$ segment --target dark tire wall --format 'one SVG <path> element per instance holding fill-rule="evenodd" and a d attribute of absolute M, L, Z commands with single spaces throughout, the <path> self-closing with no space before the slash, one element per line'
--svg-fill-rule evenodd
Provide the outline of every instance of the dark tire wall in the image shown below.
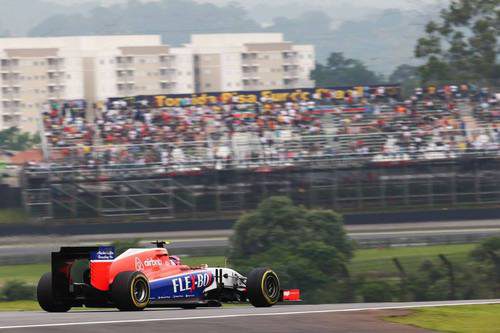
<path fill-rule="evenodd" d="M 113 302 L 118 309 L 122 311 L 142 311 L 149 303 L 150 292 L 149 283 L 146 276 L 140 272 L 126 271 L 128 272 L 122 272 L 117 275 L 114 280 L 111 287 L 111 297 Z M 144 301 L 137 300 L 134 296 L 134 286 L 138 283 L 145 283 L 147 286 L 147 295 Z"/>
<path fill-rule="evenodd" d="M 278 276 L 275 272 L 268 268 L 256 268 L 249 273 L 247 277 L 247 283 L 248 297 L 251 304 L 256 307 L 269 307 L 275 304 L 279 301 L 280 295 L 280 288 Z M 277 292 L 270 295 L 265 287 L 266 281 L 268 279 L 273 279 L 276 283 Z"/>
<path fill-rule="evenodd" d="M 39 304 L 42 309 L 48 312 L 68 312 L 71 308 L 71 304 L 68 304 L 63 301 L 58 299 L 56 293 L 53 289 L 53 276 L 51 272 L 43 274 L 40 279 L 37 288 L 37 299 Z"/>

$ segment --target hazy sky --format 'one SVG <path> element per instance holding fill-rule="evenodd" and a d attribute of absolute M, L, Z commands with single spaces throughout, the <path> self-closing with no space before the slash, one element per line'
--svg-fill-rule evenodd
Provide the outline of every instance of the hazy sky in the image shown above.
<path fill-rule="evenodd" d="M 356 0 L 355 2 L 349 1 L 351 5 L 371 7 L 386 8 L 410 8 L 421 7 L 430 4 L 444 3 L 449 1 L 447 0 Z M 199 2 L 208 2 L 216 4 L 224 4 L 233 1 L 238 2 L 247 7 L 252 7 L 264 1 L 260 0 L 195 0 Z M 48 1 L 57 2 L 63 4 L 80 3 L 84 1 L 91 2 L 100 2 L 103 4 L 124 3 L 129 0 L 46 0 Z M 305 6 L 310 3 L 310 0 L 273 0 L 272 3 L 299 3 L 303 2 Z M 323 4 L 329 3 L 333 5 L 336 3 L 341 4 L 347 2 L 342 0 L 322 0 Z M 140 0 L 143 1 L 159 1 L 157 0 Z M 269 1 L 265 1 L 265 2 L 269 3 Z"/>

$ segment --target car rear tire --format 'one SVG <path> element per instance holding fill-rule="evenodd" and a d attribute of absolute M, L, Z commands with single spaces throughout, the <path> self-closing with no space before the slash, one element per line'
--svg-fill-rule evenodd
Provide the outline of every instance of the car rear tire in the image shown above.
<path fill-rule="evenodd" d="M 150 296 L 150 289 L 148 280 L 146 276 L 140 272 L 122 272 L 117 275 L 111 287 L 111 295 L 113 302 L 118 309 L 122 311 L 141 311 L 149 304 Z"/>
<path fill-rule="evenodd" d="M 71 309 L 71 305 L 64 301 L 57 298 L 57 296 L 53 288 L 53 276 L 51 272 L 43 274 L 38 283 L 37 288 L 37 299 L 39 304 L 42 309 L 48 312 L 67 312 Z"/>
<path fill-rule="evenodd" d="M 247 284 L 248 298 L 251 304 L 256 307 L 269 307 L 275 304 L 279 301 L 281 289 L 277 274 L 272 270 L 268 268 L 257 268 L 250 272 L 247 278 Z"/>

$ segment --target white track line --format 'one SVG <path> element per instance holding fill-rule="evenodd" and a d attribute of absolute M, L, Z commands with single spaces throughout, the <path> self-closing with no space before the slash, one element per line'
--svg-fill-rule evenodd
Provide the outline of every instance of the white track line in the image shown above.
<path fill-rule="evenodd" d="M 0 326 L 0 329 L 38 328 L 51 327 L 80 326 L 89 325 L 121 324 L 126 323 L 141 323 L 156 322 L 179 321 L 193 320 L 212 319 L 219 319 L 245 317 L 274 316 L 300 315 L 305 314 L 313 314 L 347 312 L 353 312 L 375 310 L 387 310 L 404 309 L 419 308 L 436 307 L 453 306 L 476 305 L 499 304 L 500 300 L 493 300 L 491 301 L 471 302 L 432 304 L 397 306 L 372 307 L 348 309 L 297 311 L 286 312 L 266 313 L 257 313 L 239 314 L 227 315 L 201 316 L 174 318 L 160 318 L 142 319 L 120 320 L 100 321 L 78 322 L 59 323 L 47 324 L 22 325 L 10 326 Z"/>

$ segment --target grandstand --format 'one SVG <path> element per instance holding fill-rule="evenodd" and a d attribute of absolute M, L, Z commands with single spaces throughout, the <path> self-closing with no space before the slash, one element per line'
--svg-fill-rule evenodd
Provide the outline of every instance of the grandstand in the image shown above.
<path fill-rule="evenodd" d="M 416 90 L 414 95 L 405 100 L 398 97 L 396 86 L 343 89 L 317 89 L 309 95 L 313 98 L 278 101 L 262 98 L 251 103 L 234 98 L 197 105 L 185 95 L 176 106 L 159 107 L 152 102 L 154 98 L 141 97 L 109 101 L 107 107 L 97 108 L 93 117 L 88 117 L 81 104 L 63 103 L 51 105 L 43 114 L 47 143 L 47 163 L 25 167 L 25 204 L 33 215 L 47 218 L 117 216 L 145 216 L 153 218 L 192 218 L 237 213 L 254 207 L 263 196 L 285 194 L 306 205 L 321 205 L 342 211 L 357 210 L 431 208 L 467 205 L 492 205 L 500 202 L 499 131 L 500 106 L 497 95 L 487 90 L 461 85 Z"/>

